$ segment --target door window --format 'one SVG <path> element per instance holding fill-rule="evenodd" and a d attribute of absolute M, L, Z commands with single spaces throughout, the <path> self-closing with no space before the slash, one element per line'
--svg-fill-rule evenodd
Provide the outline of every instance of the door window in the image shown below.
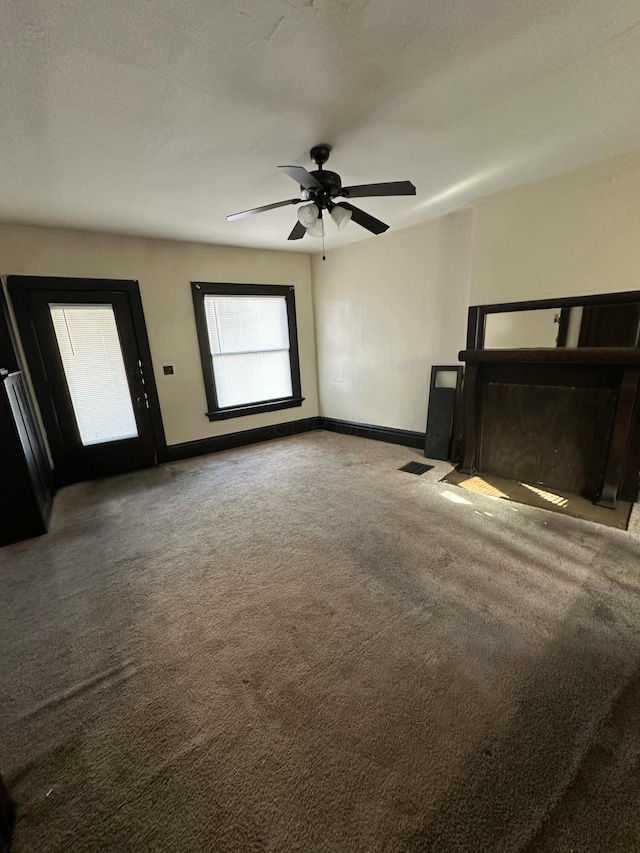
<path fill-rule="evenodd" d="M 113 307 L 109 304 L 50 304 L 49 307 L 80 438 L 84 446 L 137 437 L 138 433 Z"/>

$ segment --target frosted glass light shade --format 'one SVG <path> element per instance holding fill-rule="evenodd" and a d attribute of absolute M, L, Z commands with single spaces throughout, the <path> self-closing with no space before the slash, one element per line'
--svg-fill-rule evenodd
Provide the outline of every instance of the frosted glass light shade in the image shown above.
<path fill-rule="evenodd" d="M 311 236 L 320 238 L 324 236 L 324 223 L 323 219 L 319 218 L 311 228 L 307 228 L 307 234 Z"/>
<path fill-rule="evenodd" d="M 330 215 L 333 221 L 340 231 L 347 225 L 351 219 L 352 213 L 350 210 L 336 206 L 331 211 Z"/>
<path fill-rule="evenodd" d="M 297 212 L 298 219 L 303 226 L 308 229 L 314 226 L 318 218 L 319 212 L 318 206 L 314 203 L 310 203 L 299 208 Z"/>

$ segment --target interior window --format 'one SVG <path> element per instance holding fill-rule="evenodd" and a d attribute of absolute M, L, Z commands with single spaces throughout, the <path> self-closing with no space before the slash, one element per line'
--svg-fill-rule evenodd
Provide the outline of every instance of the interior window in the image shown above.
<path fill-rule="evenodd" d="M 192 286 L 208 408 L 207 415 L 211 420 L 301 405 L 302 401 L 300 382 L 294 292 L 293 287 L 269 285 L 235 285 L 197 282 Z"/>

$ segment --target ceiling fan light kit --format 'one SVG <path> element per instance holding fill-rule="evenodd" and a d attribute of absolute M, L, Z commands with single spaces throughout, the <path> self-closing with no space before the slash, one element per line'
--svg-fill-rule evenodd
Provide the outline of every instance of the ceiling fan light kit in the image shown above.
<path fill-rule="evenodd" d="M 352 218 L 352 212 L 342 207 L 335 206 L 330 210 L 330 215 L 339 230 L 343 230 Z"/>
<path fill-rule="evenodd" d="M 309 202 L 298 209 L 297 214 L 298 221 L 289 235 L 288 240 L 299 240 L 306 234 L 317 237 L 324 237 L 323 210 L 327 210 L 340 231 L 352 220 L 374 234 L 383 233 L 390 226 L 347 202 L 333 200 L 337 198 L 347 198 L 416 195 L 416 187 L 409 181 L 390 182 L 343 187 L 340 175 L 323 167 L 329 157 L 331 145 L 323 144 L 313 147 L 310 152 L 311 158 L 318 168 L 310 172 L 302 166 L 279 166 L 287 175 L 297 182 L 300 188 L 300 197 L 247 210 L 227 216 L 227 220 L 231 221 L 273 209 L 302 202 Z"/>
<path fill-rule="evenodd" d="M 320 211 L 318 206 L 314 203 L 309 203 L 298 208 L 297 214 L 299 222 L 308 230 L 316 224 Z"/>
<path fill-rule="evenodd" d="M 314 225 L 306 229 L 306 233 L 310 236 L 319 238 L 323 238 L 325 235 L 324 226 L 324 222 L 322 218 L 318 218 L 314 224 Z"/>

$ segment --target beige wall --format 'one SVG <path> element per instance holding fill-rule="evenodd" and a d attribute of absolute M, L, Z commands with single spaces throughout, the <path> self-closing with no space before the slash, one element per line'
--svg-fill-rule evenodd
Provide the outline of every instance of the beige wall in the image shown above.
<path fill-rule="evenodd" d="M 253 250 L 50 229 L 0 225 L 0 274 L 132 279 L 139 281 L 167 442 L 173 444 L 318 415 L 314 332 L 309 255 Z M 305 401 L 302 407 L 210 423 L 204 414 L 207 407 L 197 340 L 190 284 L 191 280 L 279 284 L 293 284 L 295 288 L 302 388 Z M 172 364 L 176 372 L 171 376 L 163 376 L 163 364 Z"/>
<path fill-rule="evenodd" d="M 471 304 L 478 304 L 640 289 L 640 153 L 634 153 L 585 168 L 486 197 L 475 203 Z"/>
<path fill-rule="evenodd" d="M 457 352 L 464 347 L 469 285 L 469 251 L 472 221 L 471 211 L 464 212 L 327 251 L 327 261 L 314 254 L 312 261 L 318 364 L 318 377 L 321 414 L 327 417 L 417 431 L 425 431 L 430 372 L 432 364 L 457 364 Z"/>

